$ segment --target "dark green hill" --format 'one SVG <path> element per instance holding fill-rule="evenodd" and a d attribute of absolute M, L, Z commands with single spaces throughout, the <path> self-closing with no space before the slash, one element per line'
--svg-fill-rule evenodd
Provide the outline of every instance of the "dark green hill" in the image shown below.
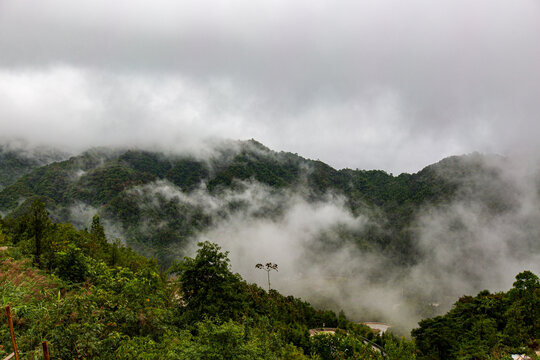
<path fill-rule="evenodd" d="M 451 310 L 443 316 L 422 320 L 419 324 L 419 328 L 412 330 L 419 352 L 419 359 L 486 359 L 503 358 L 502 354 L 529 354 L 532 359 L 540 337 L 540 284 L 538 276 L 529 271 L 524 271 L 516 276 L 516 280 L 512 289 L 505 293 L 496 293 L 492 294 L 487 290 L 482 291 L 476 296 L 463 296 L 456 302 Z"/>
<path fill-rule="evenodd" d="M 33 170 L 46 164 L 64 159 L 66 155 L 57 151 L 49 149 L 38 149 L 30 151 L 22 150 L 15 147 L 0 144 L 0 190 L 13 183 L 19 178 Z"/>
<path fill-rule="evenodd" d="M 227 252 L 222 252 L 218 245 L 208 242 L 200 243 L 196 255 L 175 263 L 166 274 L 160 271 L 156 260 L 144 258 L 118 242 L 107 241 L 99 216 L 93 217 L 89 230 L 78 230 L 70 223 L 52 223 L 42 202 L 36 201 L 17 219 L 0 219 L 0 292 L 4 305 L 10 306 L 19 350 L 25 356 L 41 357 L 41 341 L 47 341 L 52 354 L 59 359 L 72 359 L 75 354 L 97 359 L 212 359 L 216 358 L 275 359 L 435 359 L 507 359 L 511 353 L 524 353 L 535 359 L 540 333 L 540 281 L 530 270 L 518 274 L 512 288 L 507 293 L 482 291 L 476 296 L 462 296 L 447 314 L 422 320 L 412 332 L 415 341 L 398 340 L 390 331 L 378 336 L 366 326 L 351 322 L 342 311 L 321 310 L 294 296 L 285 296 L 273 289 L 266 290 L 244 281 L 240 275 L 232 272 Z M 0 357 L 11 353 L 9 330 L 1 329 L 0 337 L 7 346 L 0 348 Z M 319 331 L 336 331 L 332 336 Z"/>
<path fill-rule="evenodd" d="M 399 341 L 391 335 L 377 336 L 367 327 L 347 320 L 345 314 L 316 308 L 299 298 L 283 295 L 273 289 L 267 291 L 242 279 L 240 275 L 232 272 L 227 252 L 221 252 L 219 245 L 207 242 L 200 243 L 196 256 L 175 263 L 167 273 L 161 272 L 156 261 L 136 254 L 131 248 L 107 240 L 98 216 L 94 216 L 89 231 L 76 229 L 72 224 L 51 222 L 42 202 L 36 201 L 16 220 L 0 221 L 0 293 L 4 306 L 9 305 L 21 358 L 42 358 L 41 341 L 47 341 L 52 358 L 59 359 L 288 359 L 334 359 L 332 348 L 339 350 L 343 358 L 357 359 L 361 356 L 382 360 L 384 351 L 410 358 L 414 350 L 413 344 Z M 0 330 L 0 357 L 5 358 L 12 351 L 9 331 L 6 326 Z M 336 337 L 310 337 L 310 330 L 322 326 L 340 328 Z"/>
<path fill-rule="evenodd" d="M 351 212 L 356 215 L 363 214 L 375 219 L 378 225 L 368 226 L 361 232 L 345 233 L 345 238 L 363 248 L 386 252 L 398 262 L 404 264 L 415 257 L 414 242 L 408 229 L 420 208 L 426 205 L 446 202 L 461 193 L 481 199 L 495 209 L 503 209 L 512 205 L 507 191 L 500 191 L 500 187 L 507 187 L 494 164 L 505 160 L 476 154 L 445 159 L 414 174 L 391 175 L 379 170 L 337 170 L 322 162 L 303 158 L 295 154 L 272 151 L 254 140 L 229 144 L 217 149 L 206 159 L 138 150 L 95 149 L 64 161 L 53 163 L 33 169 L 0 192 L 0 212 L 16 214 L 18 206 L 30 198 L 39 197 L 43 199 L 56 220 L 84 224 L 75 218 L 74 207 L 87 206 L 113 224 L 119 225 L 119 232 L 132 246 L 148 255 L 156 255 L 165 260 L 172 255 L 168 247 L 173 244 L 181 250 L 188 239 L 234 213 L 248 208 L 250 199 L 232 196 L 254 186 L 264 187 L 268 194 L 282 199 L 291 193 L 299 194 L 308 201 L 323 201 L 328 193 L 344 197 Z M 251 216 L 276 217 L 283 209 L 282 202 L 275 200 Z M 221 201 L 218 209 L 210 209 L 200 197 Z M 0 178 L 10 178 L 10 172 L 0 174 Z M 485 187 L 486 178 L 492 186 Z"/>

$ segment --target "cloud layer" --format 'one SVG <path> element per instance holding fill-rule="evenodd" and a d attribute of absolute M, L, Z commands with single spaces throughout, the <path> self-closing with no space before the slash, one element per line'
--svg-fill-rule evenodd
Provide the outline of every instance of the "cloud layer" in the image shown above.
<path fill-rule="evenodd" d="M 540 6 L 533 0 L 514 2 L 485 0 L 432 2 L 416 0 L 405 3 L 396 0 L 370 1 L 244 1 L 160 1 L 151 3 L 136 1 L 74 3 L 63 0 L 50 0 L 37 3 L 26 0 L 5 0 L 0 3 L 0 122 L 2 138 L 23 138 L 33 142 L 80 148 L 96 145 L 160 145 L 181 150 L 199 148 L 209 137 L 254 138 L 275 149 L 291 151 L 328 162 L 336 167 L 381 168 L 394 172 L 417 170 L 448 155 L 474 151 L 529 154 L 537 150 L 540 82 Z"/>

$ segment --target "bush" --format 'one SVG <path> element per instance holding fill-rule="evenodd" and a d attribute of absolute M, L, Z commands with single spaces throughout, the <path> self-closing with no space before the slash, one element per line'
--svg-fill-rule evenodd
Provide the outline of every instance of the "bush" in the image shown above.
<path fill-rule="evenodd" d="M 61 278 L 67 281 L 75 283 L 85 282 L 88 271 L 88 267 L 87 260 L 81 249 L 70 243 L 65 251 L 60 251 L 55 253 L 55 273 Z"/>

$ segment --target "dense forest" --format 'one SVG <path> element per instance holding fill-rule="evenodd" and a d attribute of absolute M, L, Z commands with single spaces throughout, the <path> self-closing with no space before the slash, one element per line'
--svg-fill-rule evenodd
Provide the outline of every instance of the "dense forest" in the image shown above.
<path fill-rule="evenodd" d="M 365 326 L 350 322 L 343 312 L 316 310 L 308 303 L 292 296 L 284 296 L 272 289 L 268 291 L 247 282 L 230 270 L 228 254 L 211 242 L 200 243 L 196 255 L 174 263 L 166 272 L 161 271 L 156 260 L 144 258 L 120 243 L 107 241 L 99 216 L 95 215 L 88 228 L 77 230 L 72 224 L 52 223 L 43 202 L 35 200 L 26 212 L 17 217 L 0 221 L 1 268 L 0 289 L 4 306 L 9 305 L 12 309 L 19 348 L 25 359 L 39 356 L 41 340 L 48 341 L 52 358 L 71 359 L 277 359 L 504 359 L 513 352 L 534 354 L 534 349 L 540 336 L 540 283 L 537 276 L 527 270 L 518 274 L 513 288 L 506 293 L 481 292 L 476 297 L 466 296 L 460 298 L 448 314 L 422 321 L 412 333 L 413 340 L 398 339 L 391 334 L 377 335 Z M 6 356 L 11 350 L 7 325 L 0 328 L 0 356 Z M 308 329 L 323 327 L 336 328 L 336 333 L 310 336 Z M 6 324 L 6 317 L 2 314 L 2 323 Z"/>
<path fill-rule="evenodd" d="M 107 240 L 97 214 L 88 229 L 76 230 L 72 224 L 51 223 L 43 202 L 37 200 L 18 219 L 7 219 L 0 222 L 0 245 L 5 246 L 0 254 L 1 263 L 0 288 L 3 305 L 11 305 L 20 352 L 30 359 L 37 353 L 42 340 L 49 341 L 52 358 L 73 359 L 95 358 L 110 359 L 245 359 L 361 358 L 381 359 L 387 353 L 414 357 L 412 343 L 390 336 L 377 336 L 368 327 L 349 322 L 343 313 L 315 309 L 307 303 L 292 296 L 284 296 L 274 290 L 266 291 L 231 272 L 227 255 L 215 243 L 200 243 L 196 256 L 174 263 L 166 272 L 160 271 L 157 261 L 142 257 L 128 247 Z M 323 335 L 310 337 L 308 330 L 324 326 L 339 329 L 336 336 Z M 7 325 L 0 329 L 1 344 L 0 356 L 6 356 L 10 351 Z"/>
<path fill-rule="evenodd" d="M 253 140 L 217 146 L 211 155 L 203 159 L 190 156 L 135 150 L 94 149 L 68 159 L 42 166 L 35 159 L 0 150 L 4 165 L 0 172 L 4 188 L 0 192 L 0 211 L 5 214 L 23 211 L 36 197 L 44 201 L 54 220 L 74 223 L 81 228 L 88 219 L 81 220 L 76 209 L 82 206 L 92 209 L 109 222 L 116 225 L 121 238 L 140 253 L 158 258 L 168 266 L 176 257 L 184 255 L 182 246 L 188 244 L 190 240 L 232 214 L 244 211 L 249 205 L 249 200 L 230 194 L 239 194 L 254 183 L 265 186 L 271 194 L 299 194 L 311 202 L 322 200 L 330 193 L 345 197 L 347 207 L 353 214 L 370 216 L 374 221 L 361 232 L 349 231 L 341 237 L 351 241 L 358 247 L 376 252 L 384 252 L 401 265 L 409 265 L 418 253 L 410 227 L 423 204 L 442 204 L 453 197 L 464 184 L 481 199 L 489 199 L 491 210 L 503 211 L 513 205 L 500 190 L 508 185 L 494 164 L 505 160 L 495 157 L 486 157 L 478 154 L 448 158 L 417 173 L 395 176 L 379 170 L 337 170 L 322 162 L 306 159 L 292 153 L 274 152 Z M 224 200 L 224 205 L 213 211 L 185 195 L 201 193 Z M 278 217 L 283 211 L 282 201 L 265 206 L 250 217 Z M 488 177 L 500 181 L 497 186 L 487 188 L 477 180 Z M 162 189 L 167 187 L 176 190 L 172 195 Z M 383 230 L 377 223 L 384 223 Z"/>
<path fill-rule="evenodd" d="M 506 158 L 476 154 L 447 158 L 414 174 L 393 175 L 379 170 L 337 170 L 320 161 L 308 160 L 295 154 L 271 151 L 254 140 L 219 145 L 204 157 L 152 151 L 97 148 L 72 157 L 59 152 L 31 153 L 0 146 L 0 288 L 3 304 L 12 306 L 19 345 L 26 358 L 33 358 L 42 340 L 50 342 L 52 358 L 187 359 L 311 359 L 507 359 L 513 352 L 533 355 L 540 339 L 540 284 L 529 266 L 540 252 L 535 209 L 539 183 L 533 175 L 530 189 L 515 181 Z M 240 226 L 270 225 L 271 233 L 290 225 L 289 218 L 306 212 L 315 219 L 294 230 L 293 237 L 308 233 L 297 268 L 314 293 L 319 286 L 335 286 L 337 293 L 312 296 L 311 304 L 299 299 L 296 284 L 283 295 L 275 289 L 265 290 L 232 271 L 230 257 L 239 257 L 205 238 L 240 237 L 239 228 L 226 228 L 241 219 Z M 384 311 L 397 316 L 407 309 L 390 301 L 371 311 L 357 300 L 352 317 L 341 305 L 347 294 L 353 300 L 370 293 L 372 284 L 377 289 L 384 285 L 405 299 L 413 309 L 413 323 L 380 336 L 356 322 L 361 318 L 382 318 Z M 484 283 L 499 261 L 506 261 L 499 268 L 519 272 L 511 289 L 505 292 L 482 291 L 473 297 L 451 285 L 465 280 L 472 284 L 466 290 L 498 287 L 497 283 Z M 244 262 L 253 270 L 260 259 L 248 256 L 250 248 L 258 248 L 261 240 L 248 233 L 249 241 L 240 248 Z M 0 329 L 0 356 L 10 354 L 9 335 L 6 325 Z M 335 335 L 310 336 L 309 330 L 324 327 L 337 329 Z M 357 255 L 356 266 L 343 266 L 339 259 L 350 259 Z M 472 261 L 457 268 L 453 259 Z M 437 241 L 425 243 L 425 231 Z M 317 272 L 309 273 L 312 264 L 318 264 Z M 284 257 L 274 261 L 287 266 Z M 425 319 L 409 332 L 419 318 Z M 230 238 L 219 243 L 226 248 Z M 443 300 L 449 305 L 433 304 Z"/>

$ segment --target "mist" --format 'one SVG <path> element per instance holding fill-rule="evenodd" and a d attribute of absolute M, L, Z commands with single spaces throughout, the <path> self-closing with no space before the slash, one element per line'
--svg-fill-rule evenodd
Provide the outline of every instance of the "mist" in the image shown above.
<path fill-rule="evenodd" d="M 185 254 L 194 255 L 199 241 L 215 242 L 228 252 L 233 271 L 241 274 L 243 278 L 264 288 L 268 287 L 267 274 L 255 268 L 256 263 L 278 263 L 279 271 L 270 273 L 271 287 L 287 295 L 297 296 L 320 307 L 343 311 L 352 319 L 358 321 L 386 321 L 399 333 L 407 334 L 424 317 L 445 313 L 462 295 L 475 295 L 484 288 L 492 292 L 509 290 L 518 272 L 526 270 L 540 273 L 540 202 L 538 196 L 538 168 L 528 168 L 516 161 L 499 157 L 473 155 L 467 160 L 476 164 L 480 159 L 487 172 L 471 173 L 452 179 L 459 183 L 459 189 L 450 201 L 439 204 L 426 204 L 420 209 L 410 227 L 420 257 L 412 261 L 413 265 L 404 267 L 394 263 L 392 258 L 383 252 L 361 247 L 341 235 L 346 231 L 361 237 L 367 226 L 384 227 L 384 222 L 368 208 L 362 209 L 359 216 L 353 215 L 343 196 L 331 192 L 315 200 L 309 198 L 308 190 L 302 187 L 277 190 L 254 181 L 240 182 L 232 189 L 211 195 L 203 185 L 192 192 L 184 192 L 173 184 L 163 181 L 146 185 L 137 190 L 149 199 L 161 196 L 198 206 L 213 218 L 211 227 L 196 235 L 186 247 L 171 246 L 169 251 L 180 258 Z M 443 165 L 436 170 L 440 176 L 451 176 Z"/>
<path fill-rule="evenodd" d="M 208 225 L 202 230 L 181 235 L 166 250 L 167 260 L 181 259 L 185 255 L 194 256 L 198 242 L 207 240 L 219 244 L 229 255 L 233 271 L 241 274 L 243 278 L 264 288 L 268 287 L 266 273 L 255 268 L 255 264 L 271 262 L 279 265 L 279 271 L 270 273 L 271 287 L 287 295 L 298 296 L 318 307 L 344 311 L 352 319 L 358 321 L 386 321 L 402 334 L 408 333 L 423 318 L 446 312 L 457 299 L 464 295 L 474 295 L 485 288 L 492 292 L 508 290 L 512 285 L 515 275 L 524 270 L 540 273 L 540 167 L 533 157 L 506 157 L 491 155 L 472 154 L 467 156 L 446 159 L 432 166 L 437 176 L 458 186 L 452 197 L 436 204 L 426 203 L 419 208 L 408 228 L 417 257 L 404 266 L 396 263 L 388 251 L 355 240 L 364 238 L 368 230 L 374 227 L 383 232 L 388 221 L 383 213 L 367 205 L 352 212 L 344 195 L 334 192 L 313 196 L 305 179 L 291 188 L 275 188 L 253 180 L 237 181 L 230 187 L 217 191 L 209 191 L 205 182 L 190 190 L 184 190 L 165 179 L 127 189 L 142 211 L 149 214 L 163 211 L 164 204 L 177 204 L 167 221 L 157 222 L 143 219 L 137 226 L 138 231 L 149 236 L 158 232 L 177 217 L 187 219 L 198 214 L 208 218 Z M 53 218 L 70 221 L 78 228 L 88 227 L 94 214 L 100 214 L 109 240 L 117 239 L 150 256 L 157 256 L 151 244 L 129 243 L 127 229 L 110 217 L 101 209 L 79 201 L 70 205 L 67 210 L 57 209 L 52 214 Z M 88 159 L 73 167 L 71 177 L 74 182 L 121 150 L 96 149 L 86 152 Z M 240 142 L 217 142 L 198 153 L 213 173 L 211 158 L 219 148 L 231 156 L 241 149 Z M 5 147 L 31 156 L 32 152 L 25 143 L 13 143 Z M 251 151 L 263 151 L 247 143 Z M 307 165 L 302 171 L 306 174 L 312 170 Z M 170 148 L 168 154 L 178 154 L 176 150 Z"/>
<path fill-rule="evenodd" d="M 28 0 L 3 0 L 0 5 L 0 137 L 19 138 L 35 144 L 60 146 L 76 152 L 92 146 L 157 146 L 197 152 L 208 138 L 244 139 L 255 138 L 270 147 L 317 158 L 337 168 L 383 169 L 393 173 L 414 172 L 446 156 L 477 151 L 510 155 L 515 152 L 537 153 L 540 128 L 536 120 L 540 111 L 536 96 L 540 91 L 540 13 L 537 1 L 527 0 L 510 3 L 502 0 L 446 1 L 435 4 L 421 0 L 404 3 L 396 0 L 371 1 L 264 1 L 256 6 L 245 0 L 226 3 L 159 0 L 151 5 L 140 1 L 112 3 L 101 1 L 75 5 L 63 0 L 49 0 L 38 5 Z"/>

